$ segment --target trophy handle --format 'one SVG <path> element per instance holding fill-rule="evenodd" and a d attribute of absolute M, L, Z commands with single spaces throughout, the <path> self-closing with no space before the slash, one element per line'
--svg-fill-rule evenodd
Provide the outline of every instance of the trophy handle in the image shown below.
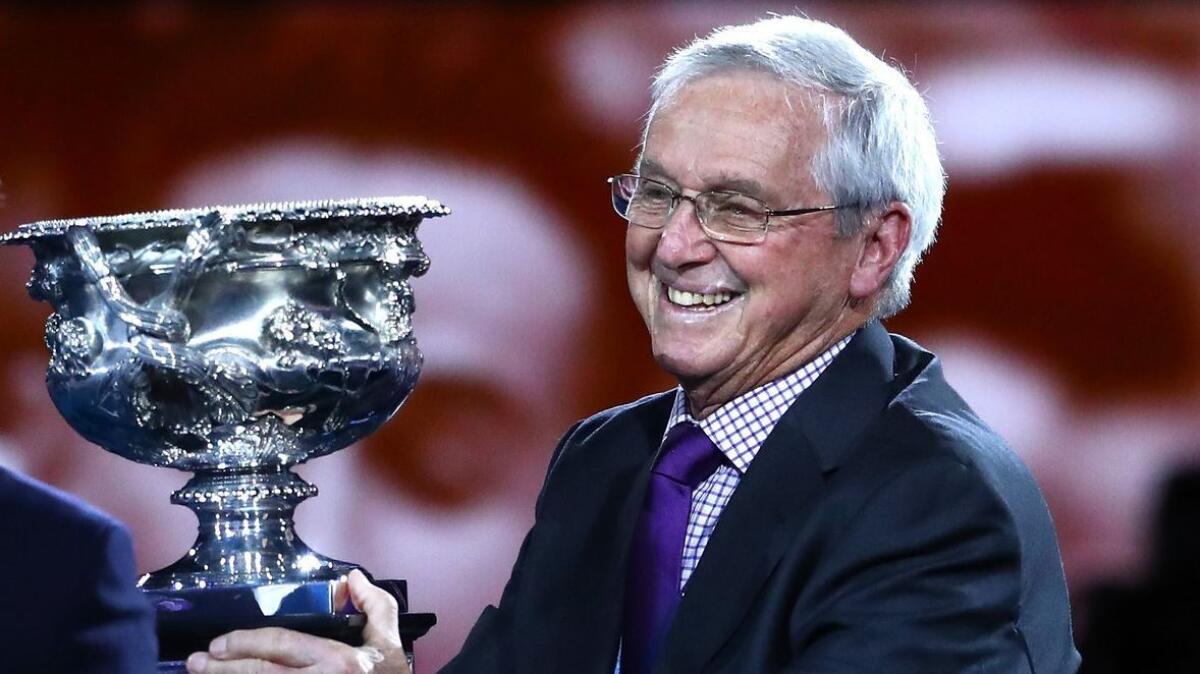
<path fill-rule="evenodd" d="M 206 389 L 223 393 L 237 405 L 228 411 L 238 420 L 248 419 L 256 396 L 246 394 L 253 389 L 253 377 L 236 363 L 217 363 L 203 352 L 188 345 L 191 327 L 186 315 L 172 306 L 186 300 L 213 250 L 227 244 L 238 232 L 229 219 L 216 210 L 201 219 L 188 235 L 180 262 L 172 270 L 164 290 L 146 305 L 140 304 L 130 296 L 108 263 L 93 230 L 84 226 L 73 226 L 66 231 L 65 237 L 79 262 L 84 276 L 97 291 L 111 311 L 134 332 L 128 339 L 129 351 L 144 363 L 174 374 L 190 384 L 203 384 Z M 160 415 L 161 409 L 146 410 L 147 415 Z"/>
<path fill-rule="evenodd" d="M 152 303 L 156 307 L 162 305 L 167 310 L 172 310 L 171 302 L 175 306 L 181 306 L 189 297 L 196 282 L 206 267 L 214 262 L 219 256 L 220 251 L 234 249 L 236 240 L 243 230 L 220 210 L 213 210 L 200 218 L 187 235 L 180 260 L 173 268 L 165 288 Z"/>
<path fill-rule="evenodd" d="M 153 309 L 145 307 L 133 300 L 112 271 L 97 240 L 94 232 L 86 226 L 72 226 L 65 233 L 65 237 L 79 262 L 85 278 L 93 285 L 105 302 L 123 322 L 141 332 L 172 342 L 184 342 L 190 334 L 190 325 L 186 317 L 179 311 L 169 308 Z"/>

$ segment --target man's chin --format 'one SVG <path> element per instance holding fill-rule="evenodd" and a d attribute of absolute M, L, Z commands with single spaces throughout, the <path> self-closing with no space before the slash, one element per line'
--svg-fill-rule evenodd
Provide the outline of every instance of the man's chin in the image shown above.
<path fill-rule="evenodd" d="M 698 387 L 713 376 L 718 368 L 693 354 L 682 354 L 670 352 L 660 352 L 656 351 L 654 357 L 660 368 L 671 375 L 686 389 L 690 390 Z"/>

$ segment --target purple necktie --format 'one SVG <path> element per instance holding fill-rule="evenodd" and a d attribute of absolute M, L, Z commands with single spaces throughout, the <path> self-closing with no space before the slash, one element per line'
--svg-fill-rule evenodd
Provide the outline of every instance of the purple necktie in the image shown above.
<path fill-rule="evenodd" d="M 621 674 L 650 674 L 681 596 L 680 587 L 683 549 L 693 490 L 713 474 L 725 458 L 701 428 L 691 422 L 683 422 L 672 428 L 667 435 L 653 471 L 631 545 L 625 593 L 621 653 Z"/>

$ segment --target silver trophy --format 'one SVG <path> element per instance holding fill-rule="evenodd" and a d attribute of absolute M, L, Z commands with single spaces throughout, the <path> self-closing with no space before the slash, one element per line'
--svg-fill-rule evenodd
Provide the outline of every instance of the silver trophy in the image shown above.
<path fill-rule="evenodd" d="M 278 625 L 353 642 L 360 637 L 362 617 L 334 603 L 334 583 L 355 566 L 315 553 L 295 534 L 294 507 L 318 490 L 291 471 L 292 466 L 343 448 L 373 432 L 397 411 L 416 383 L 423 362 L 412 331 L 413 294 L 407 279 L 423 274 L 430 264 L 415 234 L 422 219 L 449 213 L 442 205 L 419 196 L 205 208 L 31 223 L 0 238 L 0 245 L 29 244 L 37 258 L 28 288 L 31 296 L 54 307 L 44 334 L 51 358 L 46 381 L 52 401 L 69 424 L 90 442 L 134 461 L 195 473 L 171 501 L 191 508 L 199 519 L 198 539 L 179 561 L 141 578 L 140 585 L 156 606 L 162 660 L 180 659 L 228 629 Z M 433 615 L 404 613 L 400 625 L 407 646 L 433 624 Z M 405 612 L 406 594 L 402 581 L 382 581 L 398 598 Z"/>

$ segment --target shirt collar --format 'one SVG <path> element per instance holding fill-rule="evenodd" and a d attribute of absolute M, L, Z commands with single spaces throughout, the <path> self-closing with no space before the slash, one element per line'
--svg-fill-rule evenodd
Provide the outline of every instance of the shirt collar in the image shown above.
<path fill-rule="evenodd" d="M 724 404 L 703 420 L 696 421 L 689 412 L 685 393 L 681 387 L 677 389 L 674 404 L 664 435 L 679 423 L 688 422 L 697 424 L 707 435 L 740 473 L 744 473 L 768 436 L 788 408 L 795 402 L 796 398 L 814 382 L 856 333 L 851 333 L 812 360 L 786 376 L 753 389 Z"/>

